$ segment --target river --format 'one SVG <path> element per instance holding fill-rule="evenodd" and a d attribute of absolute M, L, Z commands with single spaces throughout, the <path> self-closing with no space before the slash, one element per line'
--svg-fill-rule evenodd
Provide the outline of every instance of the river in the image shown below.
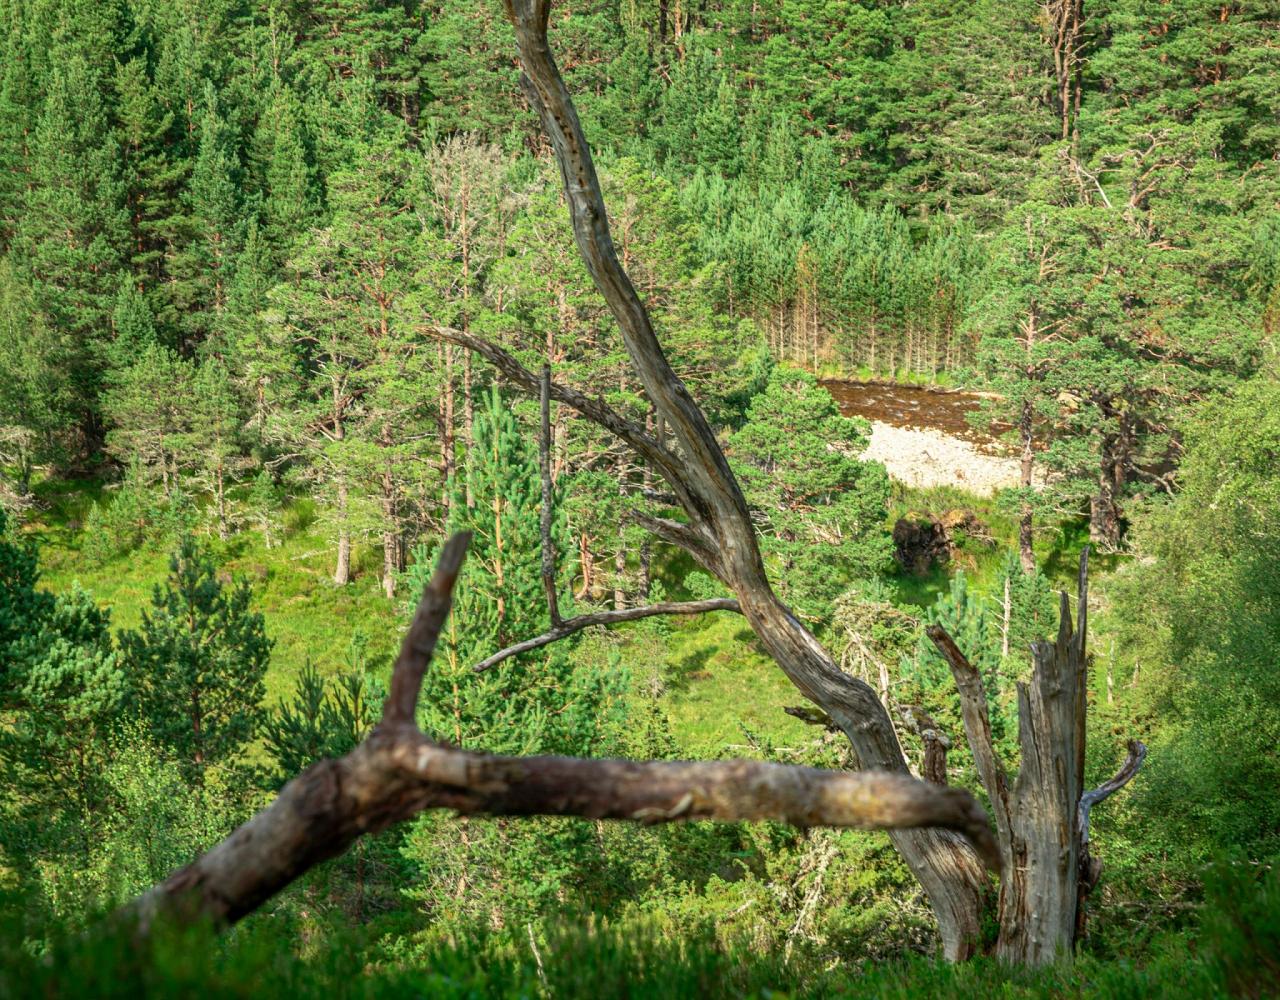
<path fill-rule="evenodd" d="M 1003 452 L 997 440 L 971 426 L 966 416 L 978 408 L 982 398 L 972 393 L 889 383 L 826 380 L 822 382 L 846 416 L 861 416 L 872 423 L 871 442 L 862 457 L 883 462 L 892 478 L 919 489 L 951 485 L 983 496 L 1019 483 L 1019 462 Z"/>

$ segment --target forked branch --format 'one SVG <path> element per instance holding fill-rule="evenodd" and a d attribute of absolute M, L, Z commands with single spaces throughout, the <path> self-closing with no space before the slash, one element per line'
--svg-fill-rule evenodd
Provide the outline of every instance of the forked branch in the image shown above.
<path fill-rule="evenodd" d="M 359 838 L 431 808 L 448 808 L 460 814 L 565 815 L 649 823 L 691 819 L 734 821 L 772 819 L 804 827 L 823 825 L 869 829 L 941 827 L 962 833 L 993 869 L 1000 863 L 984 811 L 966 791 L 931 786 L 901 774 L 836 772 L 744 760 L 716 762 L 647 762 L 550 757 L 506 757 L 462 750 L 431 740 L 416 727 L 415 716 L 420 687 L 448 613 L 468 541 L 465 533 L 450 538 L 401 646 L 381 721 L 361 744 L 341 759 L 319 761 L 287 784 L 273 802 L 221 842 L 120 911 L 145 933 L 155 916 L 165 913 L 228 924 L 244 917 L 312 867 L 339 854 Z"/>

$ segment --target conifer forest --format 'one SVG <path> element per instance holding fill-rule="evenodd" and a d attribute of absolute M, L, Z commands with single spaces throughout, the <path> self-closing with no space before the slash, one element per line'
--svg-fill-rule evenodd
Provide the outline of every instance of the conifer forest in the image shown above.
<path fill-rule="evenodd" d="M 1280 3 L 1253 0 L 0 0 L 0 997 L 827 998 L 1273 997 L 1280 985 Z"/>

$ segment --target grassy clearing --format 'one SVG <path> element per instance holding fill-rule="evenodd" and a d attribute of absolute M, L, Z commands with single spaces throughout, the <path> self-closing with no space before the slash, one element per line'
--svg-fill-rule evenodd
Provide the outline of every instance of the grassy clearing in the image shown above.
<path fill-rule="evenodd" d="M 783 707 L 802 700 L 791 684 L 759 646 L 741 618 L 729 613 L 622 627 L 611 636 L 590 637 L 578 656 L 604 656 L 618 649 L 639 693 L 658 676 L 674 736 L 688 753 L 706 757 L 743 748 L 754 735 L 780 747 L 798 746 L 812 737 L 806 726 L 784 713 Z M 285 511 L 283 540 L 269 550 L 258 531 L 242 531 L 226 543 L 214 543 L 229 573 L 249 578 L 275 646 L 266 685 L 270 702 L 288 696 L 308 659 L 327 675 L 346 667 L 352 637 L 362 633 L 368 640 L 368 668 L 385 676 L 403 625 L 400 600 L 385 599 L 378 578 L 380 552 L 369 546 L 356 546 L 353 583 L 340 589 L 331 582 L 333 545 L 305 499 Z M 57 592 L 77 582 L 112 612 L 116 629 L 135 627 L 169 566 L 164 547 L 144 548 L 99 565 L 83 556 L 80 526 L 102 491 L 98 482 L 48 482 L 41 486 L 42 511 L 26 528 L 40 544 L 44 586 Z M 994 595 L 1005 549 L 1013 544 L 1017 528 L 995 501 L 950 488 L 915 490 L 896 487 L 888 524 L 902 516 L 962 508 L 974 511 L 989 529 L 994 542 L 963 538 L 956 560 L 920 576 L 894 572 L 889 578 L 899 602 L 925 608 L 947 590 L 954 570 L 963 568 L 977 592 Z M 1087 539 L 1082 525 L 1069 523 L 1037 540 L 1037 555 L 1052 580 L 1061 587 L 1073 582 L 1078 549 Z M 689 563 L 677 553 L 657 566 L 657 575 L 671 597 L 687 597 Z"/>
<path fill-rule="evenodd" d="M 399 602 L 387 600 L 381 591 L 376 569 L 381 554 L 359 545 L 354 558 L 355 580 L 343 589 L 332 584 L 332 541 L 315 525 L 309 503 L 303 502 L 286 510 L 285 535 L 278 546 L 267 549 L 259 532 L 243 531 L 225 543 L 212 542 L 228 573 L 248 578 L 254 588 L 256 608 L 265 615 L 268 634 L 275 642 L 267 684 L 270 702 L 288 695 L 308 658 L 326 675 L 345 666 L 353 635 L 361 632 L 369 639 L 369 664 L 376 669 L 386 663 L 398 643 L 401 626 Z M 169 553 L 164 547 L 146 547 L 100 564 L 84 557 L 79 527 L 100 490 L 94 483 L 69 489 L 67 484 L 48 484 L 44 493 L 46 509 L 28 525 L 28 533 L 41 543 L 42 586 L 57 592 L 77 582 L 91 592 L 100 605 L 110 608 L 116 629 L 134 628 L 151 602 L 153 590 L 168 574 Z"/>

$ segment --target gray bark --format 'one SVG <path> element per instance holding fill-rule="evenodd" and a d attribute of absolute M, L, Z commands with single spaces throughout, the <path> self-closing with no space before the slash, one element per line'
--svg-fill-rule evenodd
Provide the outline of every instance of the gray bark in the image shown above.
<path fill-rule="evenodd" d="M 642 455 L 666 479 L 688 518 L 687 526 L 666 522 L 659 536 L 687 547 L 698 561 L 730 589 L 761 644 L 803 694 L 822 708 L 849 737 L 862 768 L 907 775 L 908 765 L 889 716 L 871 687 L 842 673 L 827 652 L 772 591 L 764 567 L 744 497 L 706 418 L 665 358 L 645 308 L 616 255 L 598 177 L 574 105 L 554 61 L 546 36 L 551 0 L 503 0 L 515 32 L 523 74 L 521 83 L 553 146 L 561 172 L 577 245 L 588 271 L 616 319 L 633 367 L 655 409 L 676 442 L 679 460 L 635 425 L 624 428 L 629 438 L 645 445 Z M 941 830 L 896 832 L 894 842 L 925 889 L 935 912 L 946 957 L 959 960 L 975 953 L 987 880 L 982 862 L 962 839 Z"/>
<path fill-rule="evenodd" d="M 1004 875 L 998 903 L 999 935 L 995 952 L 1008 962 L 1041 966 L 1071 954 L 1084 927 L 1083 902 L 1097 881 L 1102 865 L 1088 853 L 1089 809 L 1131 780 L 1141 766 L 1147 748 L 1138 742 L 1129 743 L 1130 758 L 1115 778 L 1091 792 L 1084 789 L 1087 661 L 1087 549 L 1082 553 L 1078 578 L 1077 623 L 1073 630 L 1068 595 L 1061 594 L 1059 633 L 1055 642 L 1039 641 L 1032 644 L 1033 668 L 1030 681 L 1018 683 L 1020 770 L 1011 785 L 993 747 L 986 694 L 980 675 L 941 626 L 932 626 L 927 632 L 950 667 L 959 692 L 962 717 L 979 776 L 991 802 Z"/>

